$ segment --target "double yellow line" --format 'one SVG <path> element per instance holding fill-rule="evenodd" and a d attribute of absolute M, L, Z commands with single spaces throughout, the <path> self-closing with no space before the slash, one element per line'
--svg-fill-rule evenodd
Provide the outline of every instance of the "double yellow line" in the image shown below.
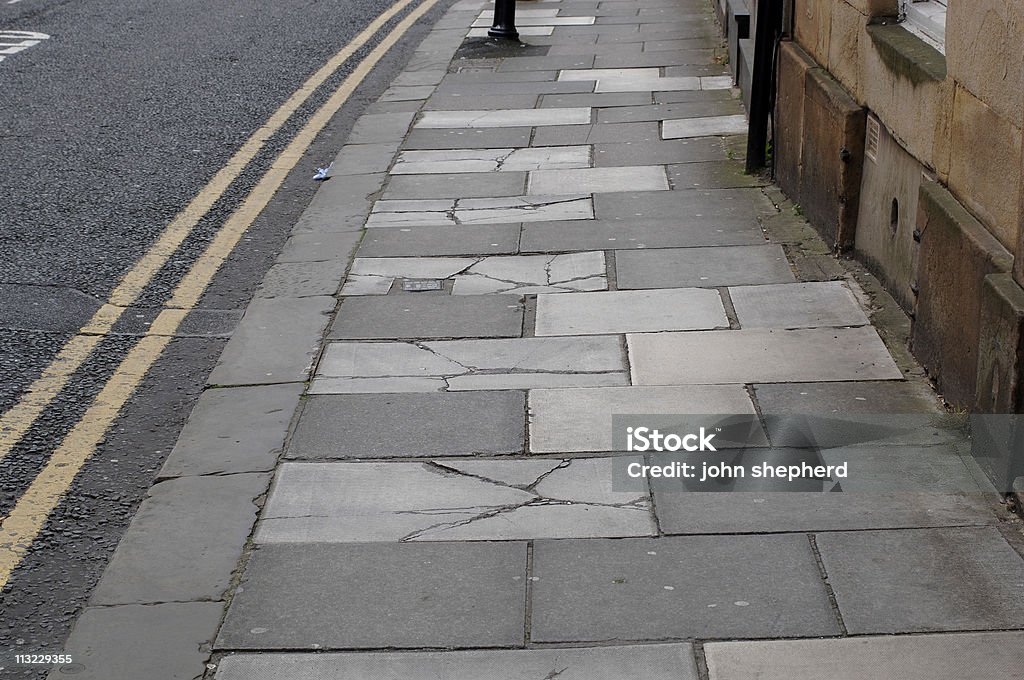
<path fill-rule="evenodd" d="M 317 136 L 381 59 L 438 0 L 423 0 L 385 35 L 312 116 L 275 160 L 175 288 L 171 297 L 140 341 L 130 350 L 77 423 L 60 444 L 7 517 L 0 520 L 0 589 L 4 586 L 52 512 L 119 413 L 209 285 L 219 268 Z M 312 95 L 315 91 L 388 23 L 417 0 L 401 0 L 379 16 L 307 80 L 245 143 L 162 232 L 157 240 L 118 283 L 103 306 L 62 349 L 11 410 L 0 416 L 0 459 L 7 455 L 64 387 L 102 339 L 214 205 L 271 138 Z"/>

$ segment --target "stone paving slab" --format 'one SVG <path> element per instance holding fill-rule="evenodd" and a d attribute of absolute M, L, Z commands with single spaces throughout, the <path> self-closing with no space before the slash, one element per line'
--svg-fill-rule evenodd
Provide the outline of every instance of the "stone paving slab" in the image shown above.
<path fill-rule="evenodd" d="M 544 170 L 555 170 L 588 167 L 591 149 L 587 146 L 570 146 L 551 148 L 501 148 L 462 150 L 414 151 L 402 151 L 395 163 L 392 174 L 441 173 L 475 173 Z"/>
<path fill-rule="evenodd" d="M 726 383 L 791 382 L 878 380 L 897 380 L 903 377 L 875 330 L 869 327 L 856 328 L 777 331 L 763 329 L 652 334 L 632 334 L 627 336 L 634 384 L 645 385 L 717 384 Z"/>
<path fill-rule="evenodd" d="M 695 228 L 713 228 L 723 222 L 741 220 L 749 226 L 760 215 L 776 214 L 776 209 L 759 189 L 715 189 L 717 190 L 676 192 L 622 192 L 614 194 L 601 194 L 594 197 L 595 210 L 599 218 L 634 220 L 639 217 L 662 219 L 675 219 Z"/>
<path fill-rule="evenodd" d="M 801 328 L 835 326 L 859 326 L 868 324 L 869 320 L 848 285 L 843 282 L 835 281 L 751 286 L 730 287 L 729 291 L 741 328 Z"/>
<path fill-rule="evenodd" d="M 74 663 L 54 669 L 47 677 L 51 680 L 63 680 L 71 676 L 84 680 L 135 680 L 154 677 L 155 669 L 159 669 L 159 677 L 171 680 L 193 680 L 202 669 L 209 655 L 208 646 L 216 634 L 223 612 L 223 604 L 218 601 L 87 608 L 81 615 L 61 653 L 72 656 Z"/>
<path fill-rule="evenodd" d="M 682 65 L 721 66 L 711 63 L 715 56 L 716 51 L 712 49 L 690 49 L 647 53 L 638 55 L 626 53 L 597 54 L 594 63 L 594 68 L 637 67 L 664 67 Z"/>
<path fill-rule="evenodd" d="M 361 232 L 307 232 L 305 233 L 293 233 L 286 242 L 277 259 L 278 263 L 297 262 L 314 262 L 341 259 L 347 262 L 351 257 L 352 253 L 360 242 Z"/>
<path fill-rule="evenodd" d="M 598 80 L 594 90 L 598 93 L 625 92 L 646 92 L 688 90 L 694 91 L 701 90 L 726 89 L 731 86 L 731 76 L 687 76 L 665 77 L 660 76 L 653 78 L 608 78 Z"/>
<path fill-rule="evenodd" d="M 589 124 L 591 120 L 591 109 L 587 107 L 558 109 L 525 109 L 493 111 L 489 110 L 443 111 L 425 111 L 416 123 L 416 127 L 422 129 L 479 128 Z"/>
<path fill-rule="evenodd" d="M 356 175 L 387 172 L 400 144 L 400 140 L 370 144 L 348 144 L 342 147 L 331 168 L 331 173 L 336 176 Z M 429 86 L 427 90 L 433 90 Z"/>
<path fill-rule="evenodd" d="M 612 416 L 618 414 L 754 414 L 754 408 L 745 390 L 739 384 L 677 387 L 639 387 L 635 386 L 574 389 L 536 389 L 529 392 L 530 430 L 530 451 L 536 453 L 559 453 L 614 450 L 612 427 Z"/>
<path fill-rule="evenodd" d="M 606 640 L 758 638 L 837 635 L 839 631 L 808 540 L 802 535 L 728 536 L 647 539 L 538 541 L 534 546 L 531 639 L 536 642 L 602 641 Z"/>
<path fill-rule="evenodd" d="M 321 234 L 337 232 L 357 232 L 361 231 L 373 204 L 372 196 L 378 193 L 384 184 L 386 176 L 382 173 L 358 175 L 346 177 L 345 181 L 322 183 L 307 208 L 292 229 L 292 236 L 306 234 Z"/>
<path fill-rule="evenodd" d="M 609 45 L 598 45 L 594 43 L 582 44 L 562 43 L 552 45 L 548 51 L 548 56 L 559 56 L 580 54 L 581 55 L 593 55 L 612 54 L 620 50 L 626 54 L 637 56 L 642 55 L 642 43 L 633 43 L 621 46 Z"/>
<path fill-rule="evenodd" d="M 655 104 L 665 104 L 689 102 L 705 102 L 735 100 L 735 96 L 732 89 L 719 89 L 695 91 L 685 91 L 681 90 L 660 92 L 655 92 L 651 94 Z"/>
<path fill-rule="evenodd" d="M 382 102 L 409 101 L 422 101 L 430 97 L 435 89 L 433 85 L 413 85 L 407 86 L 393 85 L 383 92 L 379 99 Z"/>
<path fill-rule="evenodd" d="M 648 163 L 667 165 L 672 164 L 694 164 L 712 161 L 727 161 L 727 150 L 719 138 L 700 138 L 691 140 L 654 141 L 653 139 L 641 142 L 608 142 L 594 145 L 594 162 L 596 167 L 610 167 Z"/>
<path fill-rule="evenodd" d="M 303 384 L 291 384 L 223 389 L 208 389 L 200 397 L 159 474 L 160 479 L 196 475 L 232 474 L 242 472 L 261 472 L 273 470 L 285 439 L 291 419 L 299 403 Z"/>
<path fill-rule="evenodd" d="M 276 263 L 268 270 L 255 294 L 256 298 L 298 298 L 334 295 L 338 289 L 348 262 L 338 259 L 315 262 L 287 263 Z"/>
<path fill-rule="evenodd" d="M 545 36 L 549 36 L 553 34 L 554 26 L 517 26 L 517 30 L 522 37 Z M 469 30 L 466 37 L 488 37 L 489 32 L 489 28 L 485 27 L 474 27 Z"/>
<path fill-rule="evenodd" d="M 648 122 L 630 123 L 550 126 L 538 128 L 534 134 L 532 144 L 541 147 L 565 145 L 596 144 L 603 143 L 657 141 L 659 133 L 657 124 Z"/>
<path fill-rule="evenodd" d="M 381 342 L 335 342 L 328 345 L 319 365 L 313 391 L 319 393 L 349 393 L 382 391 L 374 387 L 374 381 L 382 380 L 387 389 L 394 391 L 418 391 L 500 389 L 514 389 L 601 384 L 623 384 L 627 381 L 620 340 L 617 336 L 595 336 L 591 337 L 566 337 L 458 340 L 411 343 Z"/>
<path fill-rule="evenodd" d="M 398 200 L 420 199 L 425 200 L 446 198 L 457 199 L 524 195 L 527 177 L 527 172 L 492 172 L 490 173 L 463 173 L 392 175 L 382 196 L 386 200 Z"/>
<path fill-rule="evenodd" d="M 691 645 L 687 644 L 514 650 L 463 651 L 406 653 L 246 654 L 233 655 L 222 660 L 215 680 L 321 680 L 327 678 L 334 680 L 468 680 L 536 680 L 554 676 L 561 680 L 618 680 L 632 676 L 641 668 L 644 680 L 694 680 L 698 678 Z"/>
<path fill-rule="evenodd" d="M 449 73 L 444 77 L 443 85 L 450 85 L 476 83 L 487 84 L 546 81 L 557 81 L 558 70 L 547 71 L 539 70 L 522 72 L 498 73 L 490 69 L 476 70 L 463 69 L 455 73 Z M 540 41 L 531 41 L 531 44 L 540 44 Z"/>
<path fill-rule="evenodd" d="M 208 379 L 210 385 L 247 385 L 301 382 L 307 379 L 314 358 L 319 350 L 320 340 L 329 320 L 328 315 L 337 301 L 331 297 L 255 299 L 251 302 Z"/>
<path fill-rule="evenodd" d="M 497 72 L 506 72 L 524 70 L 531 70 L 535 68 L 544 70 L 568 68 L 572 69 L 592 67 L 594 60 L 594 55 L 578 55 L 548 56 L 524 56 L 503 60 L 497 68 Z"/>
<path fill-rule="evenodd" d="M 573 219 L 592 219 L 594 215 L 592 200 L 588 197 L 560 196 L 512 196 L 499 198 L 482 198 L 424 201 L 378 201 L 366 223 L 367 227 L 445 226 L 460 224 L 492 224 Z"/>
<path fill-rule="evenodd" d="M 843 488 L 850 493 L 877 493 L 895 490 L 909 492 L 954 493 L 959 492 L 981 494 L 992 489 L 988 485 L 982 486 L 984 475 L 967 453 L 968 446 L 960 447 L 943 444 L 928 446 L 870 442 L 824 448 L 821 452 L 821 458 L 827 464 L 835 465 L 848 461 L 853 468 L 850 478 L 843 482 Z"/>
<path fill-rule="evenodd" d="M 750 284 L 787 283 L 795 280 L 781 246 L 766 245 L 703 247 L 676 249 L 638 250 L 616 252 L 616 271 L 618 288 L 623 289 L 713 287 Z"/>
<path fill-rule="evenodd" d="M 539 106 L 543 108 L 551 108 L 583 106 L 598 108 L 598 116 L 609 107 L 629 106 L 651 104 L 651 96 L 644 93 L 605 93 L 601 94 L 581 93 L 579 94 L 545 94 L 540 97 Z"/>
<path fill-rule="evenodd" d="M 662 135 L 664 139 L 670 139 L 745 134 L 747 129 L 747 121 L 744 113 L 735 115 L 702 117 L 667 120 L 662 121 Z"/>
<path fill-rule="evenodd" d="M 477 99 L 489 99 L 493 96 L 521 95 L 568 94 L 591 93 L 594 88 L 593 82 L 564 82 L 552 80 L 525 80 L 521 82 L 499 82 L 443 83 L 435 96 L 444 97 L 459 95 L 468 105 L 459 108 L 464 110 L 470 107 L 491 109 L 491 107 L 477 107 L 472 103 Z M 494 72 L 499 75 L 508 71 Z M 517 61 L 525 58 L 520 56 Z M 572 59 L 567 56 L 562 59 Z M 593 60 L 590 56 L 587 61 Z M 526 110 L 525 106 L 520 109 Z M 535 123 L 524 123 L 532 125 Z"/>
<path fill-rule="evenodd" d="M 979 494 L 952 494 L 893 492 L 888 493 L 772 492 L 741 491 L 716 493 L 689 492 L 680 488 L 672 490 L 663 487 L 654 491 L 659 525 L 665 534 L 722 534 L 866 530 L 961 526 L 981 526 L 995 524 L 997 520 L 987 499 Z"/>
<path fill-rule="evenodd" d="M 407 228 L 382 228 L 367 230 L 356 254 L 359 258 L 444 256 L 514 254 L 519 250 L 520 227 L 517 223 L 491 225 L 423 227 Z"/>
<path fill-rule="evenodd" d="M 148 604 L 177 601 L 220 601 L 231 584 L 231 577 L 259 511 L 254 500 L 265 492 L 270 480 L 269 474 L 242 474 L 222 476 L 188 477 L 163 482 L 153 487 L 136 513 L 90 599 L 91 605 Z"/>
<path fill-rule="evenodd" d="M 698 49 L 707 47 L 708 43 L 704 38 L 684 38 L 682 39 L 674 39 L 650 40 L 643 43 L 643 52 L 671 51 L 675 50 Z"/>
<path fill-rule="evenodd" d="M 328 335 L 328 339 L 402 339 L 519 337 L 523 329 L 523 307 L 522 302 L 513 298 L 490 296 L 438 296 L 402 295 L 346 298 Z"/>
<path fill-rule="evenodd" d="M 251 556 L 216 643 L 218 649 L 269 649 L 278 650 L 473 647 L 506 647 L 523 645 L 527 552 L 525 543 L 447 543 L 385 544 L 309 544 L 263 545 Z"/>
<path fill-rule="evenodd" d="M 946 414 L 935 394 L 925 382 L 896 382 L 880 382 L 800 383 L 755 385 L 754 389 L 761 409 L 764 413 L 822 415 L 841 414 L 845 417 L 852 417 L 859 414 L 875 415 L 886 414 Z"/>
<path fill-rule="evenodd" d="M 347 144 L 373 144 L 391 142 L 400 142 L 406 135 L 416 115 L 416 112 L 398 112 L 394 113 L 372 114 L 363 115 L 357 120 L 347 138 Z"/>
<path fill-rule="evenodd" d="M 388 293 L 398 278 L 453 279 L 452 291 L 453 295 L 515 294 L 603 290 L 608 286 L 603 252 L 578 252 L 556 255 L 496 256 L 478 258 L 358 258 L 354 260 L 348 277 L 341 291 L 341 295 L 383 295 Z"/>
<path fill-rule="evenodd" d="M 732 114 L 742 112 L 742 102 L 736 98 L 731 100 L 719 100 L 688 102 L 639 106 L 622 106 L 597 110 L 597 123 L 608 123 L 646 121 L 666 121 L 672 119 L 684 119 L 699 116 L 706 116 Z"/>
<path fill-rule="evenodd" d="M 542 294 L 537 297 L 536 336 L 565 335 L 585 335 L 729 328 L 729 322 L 717 291 L 698 289 L 666 289 L 641 291 L 618 291 L 583 293 L 569 297 L 558 294 Z"/>
<path fill-rule="evenodd" d="M 717 160 L 708 162 L 685 162 L 668 166 L 667 170 L 671 184 L 676 189 L 723 189 L 767 186 L 770 182 L 762 176 L 745 174 L 742 166 L 732 161 L 724 161 Z"/>
<path fill-rule="evenodd" d="M 725 78 L 732 78 L 729 68 L 726 64 L 710 63 L 700 64 L 692 63 L 683 65 L 667 66 L 663 69 L 665 76 L 670 77 L 698 75 L 704 77 L 708 77 L 719 78 L 715 81 L 715 87 L 719 87 L 725 83 Z M 709 89 L 705 89 L 702 91 L 714 91 Z"/>
<path fill-rule="evenodd" d="M 520 17 L 517 11 L 516 22 L 517 26 L 529 27 L 530 26 L 583 26 L 595 24 L 594 17 L 579 16 L 575 17 L 532 17 L 526 16 Z M 480 18 L 473 23 L 473 27 L 478 28 L 489 28 L 492 24 L 492 20 L 489 16 Z M 525 59 L 529 59 L 532 57 L 520 57 L 516 60 Z M 544 69 L 543 63 L 535 68 Z M 566 62 L 575 64 L 577 62 Z"/>
<path fill-rule="evenodd" d="M 555 170 L 541 170 L 530 172 L 527 193 L 533 195 L 551 195 L 632 191 L 666 191 L 670 188 L 664 167 L 653 165 L 627 167 L 569 169 Z"/>
<path fill-rule="evenodd" d="M 833 447 L 860 443 L 868 439 L 873 442 L 909 445 L 934 445 L 948 443 L 964 443 L 963 423 L 945 412 L 926 382 L 884 382 L 796 383 L 753 386 L 761 411 L 769 415 L 768 426 L 773 440 L 781 446 L 795 445 L 804 446 L 808 431 L 818 446 Z M 796 429 L 790 427 L 795 421 L 800 427 Z"/>
<path fill-rule="evenodd" d="M 341 542 L 483 540 L 488 541 L 545 538 L 575 538 L 655 535 L 656 531 L 648 493 L 612 491 L 612 460 L 588 458 L 571 460 L 535 460 L 409 463 L 293 463 L 282 466 L 256 535 L 256 542 Z"/>
<path fill-rule="evenodd" d="M 1024 628 L 1024 561 L 994 527 L 833 533 L 817 535 L 817 543 L 824 566 L 847 628 L 851 634 L 1017 629 Z"/>
<path fill-rule="evenodd" d="M 484 128 L 474 129 L 468 128 L 437 130 L 433 129 L 414 129 L 406 139 L 403 148 L 410 149 L 466 149 L 496 146 L 524 147 L 529 146 L 532 132 L 531 127 L 508 127 L 504 128 Z"/>
<path fill-rule="evenodd" d="M 523 225 L 520 248 L 523 253 L 538 252 L 560 252 L 570 250 L 595 250 L 611 248 L 620 251 L 627 249 L 650 249 L 730 245 L 760 245 L 764 243 L 763 233 L 755 223 L 738 220 L 724 223 L 713 229 L 705 229 L 700 225 L 691 225 L 664 218 L 639 218 L 628 221 L 624 219 L 536 222 Z M 616 252 L 616 258 L 621 257 L 621 252 Z"/>
<path fill-rule="evenodd" d="M 292 459 L 344 459 L 445 456 L 523 453 L 525 437 L 525 395 L 519 391 L 435 394 L 373 394 L 316 396 L 308 398 L 285 456 Z"/>
<path fill-rule="evenodd" d="M 459 93 L 447 94 L 435 94 L 425 104 L 422 110 L 463 110 L 470 104 L 476 108 L 490 110 L 535 108 L 539 98 L 539 93 L 493 94 L 489 94 L 484 97 Z"/>
<path fill-rule="evenodd" d="M 998 632 L 933 635 L 863 637 L 840 639 L 709 643 L 704 648 L 711 680 L 862 680 L 867 677 L 877 680 L 962 680 L 968 678 L 1011 678 L 1024 666 L 1024 632 Z"/>

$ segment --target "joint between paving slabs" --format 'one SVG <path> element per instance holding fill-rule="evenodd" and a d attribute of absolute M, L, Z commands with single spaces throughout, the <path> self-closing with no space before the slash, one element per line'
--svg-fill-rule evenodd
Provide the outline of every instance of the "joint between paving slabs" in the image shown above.
<path fill-rule="evenodd" d="M 655 535 L 658 537 L 664 537 L 666 534 L 661 525 L 660 518 L 657 511 L 657 502 L 650 476 L 645 476 L 645 484 L 650 504 L 650 512 L 655 528 Z M 654 463 L 651 454 L 645 454 L 643 457 L 644 464 L 651 465 Z"/>
<path fill-rule="evenodd" d="M 707 662 L 703 641 L 695 640 L 692 644 L 692 650 L 699 680 L 710 680 L 710 673 Z"/>
<path fill-rule="evenodd" d="M 849 637 L 849 632 L 842 616 L 835 593 L 829 581 L 827 572 L 818 547 L 815 534 L 809 533 L 806 535 L 822 580 L 823 585 L 826 591 L 829 603 L 842 637 Z"/>
<path fill-rule="evenodd" d="M 729 330 L 738 330 L 741 328 L 737 313 L 728 287 L 722 286 L 717 288 L 719 294 L 729 323 Z"/>
<path fill-rule="evenodd" d="M 606 272 L 606 286 L 608 291 L 618 290 L 617 285 L 616 262 L 615 250 L 605 250 L 604 253 Z"/>
<path fill-rule="evenodd" d="M 527 543 L 527 555 L 525 575 L 526 580 L 524 592 L 524 644 L 529 645 L 531 641 L 532 629 L 532 610 L 534 574 L 534 541 L 530 539 Z"/>

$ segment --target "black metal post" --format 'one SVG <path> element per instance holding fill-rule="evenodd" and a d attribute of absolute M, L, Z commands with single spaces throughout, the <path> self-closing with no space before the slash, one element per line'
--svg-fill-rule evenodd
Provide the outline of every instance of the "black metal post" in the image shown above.
<path fill-rule="evenodd" d="M 519 36 L 518 32 L 515 26 L 515 8 L 516 0 L 495 0 L 495 7 L 492 27 L 487 31 L 490 37 L 514 40 L 518 40 Z"/>
<path fill-rule="evenodd" d="M 753 71 L 751 86 L 751 98 L 746 159 L 746 169 L 748 173 L 757 171 L 766 165 L 766 145 L 768 137 L 768 128 L 775 88 L 774 64 L 775 60 L 776 44 L 780 35 L 782 26 L 783 4 L 782 0 L 760 0 L 757 4 Z"/>

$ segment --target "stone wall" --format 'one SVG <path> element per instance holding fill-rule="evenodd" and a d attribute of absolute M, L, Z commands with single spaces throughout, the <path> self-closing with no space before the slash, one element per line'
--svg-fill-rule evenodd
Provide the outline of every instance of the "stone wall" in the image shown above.
<path fill-rule="evenodd" d="M 1018 299 L 1006 286 L 1024 284 L 1024 195 L 1022 191 L 1024 100 L 1024 5 L 1017 0 L 977 0 L 949 3 L 944 55 L 896 23 L 897 0 L 798 0 L 794 3 L 791 41 L 780 49 L 775 150 L 777 177 L 782 188 L 803 206 L 809 221 L 840 250 L 853 246 L 856 255 L 872 268 L 914 320 L 913 349 L 952 404 L 980 409 L 1024 409 L 1017 398 L 993 397 L 990 390 L 1024 383 L 1014 350 L 1002 361 L 992 356 L 1007 345 L 1008 327 L 1020 317 L 1009 302 Z M 865 156 L 865 122 L 872 119 L 879 124 L 877 142 Z M 986 276 L 1001 275 L 994 285 Z M 983 399 L 976 390 L 989 391 Z"/>

